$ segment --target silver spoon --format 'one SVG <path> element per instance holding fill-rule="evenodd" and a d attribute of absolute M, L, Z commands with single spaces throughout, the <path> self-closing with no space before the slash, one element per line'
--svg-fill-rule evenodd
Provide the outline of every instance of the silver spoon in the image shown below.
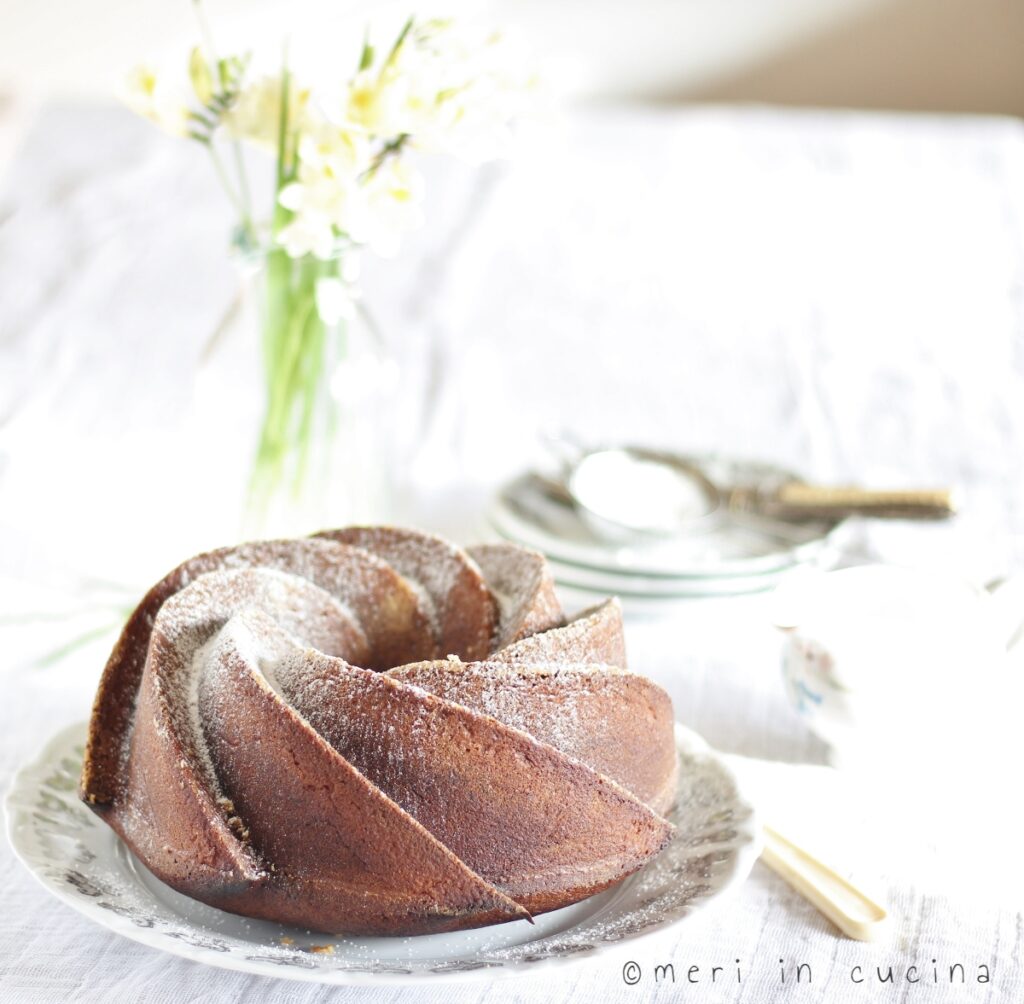
<path fill-rule="evenodd" d="M 579 452 L 566 466 L 564 481 L 567 494 L 596 531 L 611 539 L 646 537 L 663 538 L 683 535 L 723 512 L 764 516 L 781 521 L 824 519 L 836 521 L 852 515 L 892 518 L 941 519 L 956 512 L 948 490 L 907 490 L 883 491 L 810 485 L 793 478 L 780 479 L 774 484 L 717 486 L 695 462 L 677 454 L 634 447 L 620 447 Z"/>

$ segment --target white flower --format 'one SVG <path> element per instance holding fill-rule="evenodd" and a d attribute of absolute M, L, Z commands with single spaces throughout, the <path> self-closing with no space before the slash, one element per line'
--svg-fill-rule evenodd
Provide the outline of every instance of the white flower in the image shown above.
<path fill-rule="evenodd" d="M 339 126 L 323 119 L 310 125 L 300 138 L 298 146 L 298 156 L 302 169 L 317 172 L 344 182 L 355 179 L 372 165 L 372 150 L 367 136 L 352 128 Z"/>
<path fill-rule="evenodd" d="M 501 93 L 492 78 L 479 78 L 465 84 L 462 88 L 441 93 L 430 118 L 422 123 L 414 135 L 416 147 L 426 152 L 447 154 L 470 163 L 480 163 L 507 155 L 512 141 L 511 116 L 505 113 Z"/>
<path fill-rule="evenodd" d="M 276 239 L 290 257 L 299 258 L 309 254 L 324 260 L 329 259 L 335 251 L 336 242 L 334 229 L 329 218 L 315 211 L 307 211 L 299 213 L 277 233 Z"/>
<path fill-rule="evenodd" d="M 341 214 L 345 201 L 345 191 L 331 176 L 312 171 L 301 170 L 300 179 L 285 186 L 279 194 L 278 201 L 285 208 L 298 215 L 319 215 L 332 224 Z"/>
<path fill-rule="evenodd" d="M 149 68 L 140 68 L 129 79 L 126 99 L 135 109 L 176 135 L 189 135 L 209 146 L 213 156 L 224 134 L 285 155 L 281 167 L 288 180 L 276 195 L 289 217 L 274 238 L 293 257 L 312 255 L 325 260 L 360 245 L 387 257 L 396 253 L 405 234 L 422 223 L 422 178 L 407 164 L 410 148 L 450 153 L 476 162 L 506 153 L 511 121 L 522 107 L 524 60 L 508 61 L 500 36 L 455 30 L 449 21 L 408 22 L 395 43 L 376 60 L 371 46 L 364 47 L 360 70 L 349 82 L 313 92 L 289 75 L 287 88 L 280 73 L 246 80 L 251 61 L 248 54 L 211 62 L 200 48 L 194 49 L 176 87 Z M 221 169 L 222 179 L 246 215 L 244 161 L 238 160 L 239 179 Z M 326 313 L 335 314 L 340 300 L 338 290 L 327 283 L 321 297 Z M 287 143 L 280 145 L 283 92 L 287 91 Z"/>
<path fill-rule="evenodd" d="M 359 210 L 352 220 L 355 229 L 349 231 L 355 240 L 365 244 L 381 257 L 392 257 L 398 252 L 404 235 L 423 224 L 422 204 L 423 184 L 421 176 L 400 157 L 392 156 L 387 158 L 372 175 L 361 185 Z"/>
<path fill-rule="evenodd" d="M 285 232 L 296 249 L 315 242 L 318 257 L 328 257 L 326 238 L 313 241 L 312 234 L 323 235 L 326 223 L 333 227 L 335 238 L 370 247 L 379 254 L 387 257 L 397 253 L 403 236 L 422 222 L 422 180 L 402 158 L 399 151 L 376 155 L 367 137 L 353 129 L 347 129 L 325 122 L 299 140 L 299 176 L 279 193 L 279 203 L 296 216 Z"/>
<path fill-rule="evenodd" d="M 298 180 L 285 187 L 279 195 L 280 204 L 295 214 L 293 220 L 280 231 L 278 239 L 291 256 L 311 253 L 325 260 L 337 250 L 338 240 L 343 236 L 356 245 L 365 245 L 384 258 L 396 255 L 404 235 L 422 224 L 422 178 L 400 158 L 393 156 L 385 158 L 371 173 L 342 177 L 315 167 L 301 166 Z"/>
<path fill-rule="evenodd" d="M 358 296 L 358 291 L 338 277 L 324 277 L 317 280 L 315 287 L 315 297 L 318 315 L 325 324 L 333 326 L 343 319 L 350 320 L 355 316 L 355 301 Z"/>
<path fill-rule="evenodd" d="M 246 141 L 271 152 L 277 150 L 281 113 L 282 81 L 280 76 L 262 76 L 242 89 L 232 106 L 223 116 L 223 122 L 229 135 Z M 310 96 L 309 91 L 301 87 L 292 79 L 289 86 L 288 119 L 290 129 L 301 128 L 305 125 Z"/>
<path fill-rule="evenodd" d="M 361 255 L 349 252 L 341 259 L 340 266 L 340 277 L 343 282 L 354 289 L 361 273 Z"/>
<path fill-rule="evenodd" d="M 167 77 L 148 66 L 139 66 L 128 75 L 122 89 L 122 98 L 132 110 L 154 122 L 167 133 L 179 137 L 188 135 L 190 122 L 186 88 L 184 82 L 180 87 L 169 83 Z"/>
<path fill-rule="evenodd" d="M 403 80 L 403 131 L 412 135 L 415 146 L 426 151 L 451 154 L 474 163 L 506 155 L 511 139 L 511 122 L 523 111 L 533 82 L 525 55 L 516 52 L 507 38 L 494 32 L 488 34 L 460 28 L 447 21 L 429 21 L 417 28 L 412 42 L 403 44 L 396 57 L 393 69 Z"/>
<path fill-rule="evenodd" d="M 294 214 L 294 218 L 279 234 L 278 239 L 293 257 L 310 252 L 323 259 L 330 258 L 336 249 L 339 233 L 348 233 L 350 219 L 358 216 L 359 186 L 358 162 L 353 149 L 343 141 L 327 145 L 321 135 L 319 142 L 314 136 L 306 136 L 300 143 L 300 163 L 297 180 L 285 186 L 278 195 L 280 205 Z"/>
<path fill-rule="evenodd" d="M 408 112 L 407 80 L 393 69 L 386 67 L 382 69 L 370 69 L 359 72 L 348 86 L 343 105 L 342 114 L 346 120 L 373 136 L 396 136 L 410 131 L 411 122 Z"/>
<path fill-rule="evenodd" d="M 477 162 L 507 153 L 511 121 L 524 110 L 524 97 L 533 82 L 523 68 L 529 61 L 501 35 L 455 28 L 450 21 L 436 20 L 415 25 L 381 64 L 362 69 L 348 86 L 337 121 L 347 120 L 372 136 L 386 138 L 409 134 L 417 147 L 435 152 L 449 153 Z"/>

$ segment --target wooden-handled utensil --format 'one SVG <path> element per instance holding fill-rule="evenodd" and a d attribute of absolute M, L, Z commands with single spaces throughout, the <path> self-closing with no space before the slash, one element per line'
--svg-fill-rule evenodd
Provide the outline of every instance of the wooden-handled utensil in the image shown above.
<path fill-rule="evenodd" d="M 824 486 L 791 480 L 773 489 L 764 490 L 754 487 L 733 488 L 727 495 L 729 509 L 748 511 L 783 519 L 839 519 L 855 515 L 877 518 L 946 519 L 956 512 L 951 492 L 943 489 L 885 490 L 864 489 L 853 486 Z"/>
<path fill-rule="evenodd" d="M 754 484 L 717 484 L 699 458 L 635 447 L 618 447 L 583 451 L 566 458 L 558 493 L 579 510 L 595 530 L 611 538 L 671 537 L 691 532 L 723 512 L 735 516 L 766 517 L 782 523 L 815 520 L 836 521 L 856 514 L 875 518 L 946 519 L 956 512 L 951 492 L 944 489 L 900 490 L 885 491 L 847 486 L 812 485 L 778 471 Z"/>

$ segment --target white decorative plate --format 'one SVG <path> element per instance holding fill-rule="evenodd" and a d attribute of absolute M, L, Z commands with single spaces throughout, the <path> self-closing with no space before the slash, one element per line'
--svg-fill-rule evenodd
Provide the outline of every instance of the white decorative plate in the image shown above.
<path fill-rule="evenodd" d="M 550 556 L 547 560 L 557 583 L 604 595 L 616 595 L 623 598 L 674 600 L 723 596 L 742 595 L 774 588 L 785 574 L 799 567 L 795 564 L 775 573 L 754 576 L 742 576 L 736 575 L 695 579 L 669 579 L 665 577 L 645 577 L 608 570 L 598 570 L 563 562 Z"/>
<path fill-rule="evenodd" d="M 115 834 L 80 802 L 76 793 L 86 727 L 83 722 L 62 731 L 48 743 L 37 760 L 17 773 L 6 801 L 8 835 L 18 856 L 49 891 L 91 919 L 121 935 L 180 956 L 226 968 L 330 984 L 396 982 L 415 983 L 446 979 L 496 978 L 582 959 L 614 944 L 638 938 L 680 920 L 741 884 L 760 851 L 760 828 L 753 808 L 741 793 L 733 773 L 696 734 L 677 726 L 677 743 L 681 759 L 678 808 L 670 817 L 678 828 L 671 843 L 653 862 L 617 887 L 574 906 L 538 917 L 535 926 L 523 921 L 465 932 L 409 938 L 332 937 L 228 914 L 182 896 L 160 882 L 135 860 Z"/>
<path fill-rule="evenodd" d="M 817 557 L 828 546 L 829 538 L 839 524 L 833 521 L 810 521 L 793 523 L 725 510 L 693 532 L 674 539 L 632 544 L 614 543 L 597 536 L 576 509 L 562 501 L 551 498 L 539 481 L 528 472 L 503 486 L 493 500 L 487 514 L 488 522 L 500 536 L 532 547 L 564 565 L 627 576 L 667 578 L 666 587 L 692 591 L 704 579 L 770 576 Z M 719 485 L 769 485 L 790 480 L 794 475 L 774 465 L 709 454 L 687 458 Z"/>

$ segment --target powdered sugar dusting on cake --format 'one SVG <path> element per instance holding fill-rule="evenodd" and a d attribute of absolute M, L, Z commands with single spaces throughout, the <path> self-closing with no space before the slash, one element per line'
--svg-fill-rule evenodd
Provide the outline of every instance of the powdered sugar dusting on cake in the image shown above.
<path fill-rule="evenodd" d="M 574 872 L 589 882 L 604 879 L 604 864 L 566 860 L 576 819 L 566 810 L 570 803 L 583 815 L 620 812 L 614 805 L 630 805 L 632 796 L 579 760 L 535 733 L 501 721 L 493 715 L 405 684 L 391 675 L 369 673 L 311 652 L 287 655 L 273 670 L 288 701 L 347 761 L 459 855 L 475 871 L 504 890 L 510 882 L 522 890 L 557 873 L 564 878 Z M 474 671 L 478 664 L 444 663 L 448 666 Z M 522 802 L 521 795 L 530 790 L 537 805 Z M 510 861 L 518 861 L 519 872 L 509 873 Z M 467 812 L 473 817 L 473 826 L 466 826 Z M 517 817 L 508 814 L 514 802 Z M 557 800 L 557 809 L 544 801 Z M 620 867 L 610 858 L 607 867 Z"/>
<path fill-rule="evenodd" d="M 349 542 L 325 539 L 263 542 L 201 556 L 172 573 L 125 643 L 146 649 L 139 734 L 161 784 L 174 790 L 152 817 L 134 756 L 121 829 L 146 862 L 168 851 L 153 820 L 162 818 L 173 833 L 195 833 L 202 862 L 221 887 L 256 876 L 254 868 L 288 866 L 291 843 L 266 856 L 265 812 L 295 806 L 303 833 L 318 833 L 319 808 L 302 800 L 316 797 L 318 779 L 345 775 L 363 795 L 409 814 L 445 845 L 433 844 L 496 886 L 472 895 L 497 896 L 499 888 L 531 909 L 572 901 L 572 890 L 614 881 L 649 857 L 666 839 L 660 799 L 671 773 L 671 707 L 664 692 L 624 669 L 621 614 L 612 602 L 565 623 L 543 557 L 511 545 L 484 545 L 471 556 L 436 537 L 386 528 L 340 532 Z M 293 761 L 299 777 L 290 802 L 266 803 L 292 783 L 293 744 L 321 767 L 307 776 L 304 757 Z M 272 817 L 287 829 L 289 809 Z M 414 662 L 450 653 L 449 661 Z"/>
<path fill-rule="evenodd" d="M 548 665 L 523 667 L 494 662 L 468 664 L 447 662 L 399 668 L 389 674 L 405 683 L 424 688 L 440 697 L 485 714 L 508 726 L 536 737 L 574 758 L 583 759 L 589 733 L 607 726 L 593 700 L 596 680 L 626 673 L 613 667 Z"/>
<path fill-rule="evenodd" d="M 454 652 L 467 659 L 483 658 L 490 650 L 498 616 L 496 602 L 479 569 L 465 551 L 437 536 L 416 531 L 384 526 L 380 527 L 349 527 L 341 530 L 324 532 L 327 538 L 365 549 L 390 564 L 405 580 L 417 584 L 430 599 L 435 615 L 436 637 L 442 653 Z"/>
<path fill-rule="evenodd" d="M 419 664 L 394 670 L 390 676 L 425 688 L 438 696 L 487 715 L 511 727 L 531 735 L 616 780 L 660 811 L 667 807 L 664 799 L 672 797 L 673 761 L 668 743 L 673 727 L 671 702 L 662 690 L 648 680 L 619 667 L 579 664 L 517 665 L 498 663 L 461 664 L 448 661 Z"/>
<path fill-rule="evenodd" d="M 163 605 L 156 619 L 154 630 L 161 656 L 153 670 L 154 682 L 164 693 L 163 705 L 175 726 L 179 741 L 194 757 L 207 784 L 216 791 L 217 771 L 206 744 L 202 724 L 202 683 L 211 664 L 221 657 L 226 645 L 240 645 L 253 635 L 234 628 L 231 618 L 247 609 L 273 611 L 274 624 L 296 640 L 304 638 L 332 651 L 364 646 L 363 634 L 340 602 L 307 580 L 269 568 L 211 572 L 197 578 Z M 262 637 L 267 643 L 273 638 L 264 630 Z"/>
<path fill-rule="evenodd" d="M 512 663 L 574 663 L 607 664 L 625 667 L 626 663 L 621 608 L 618 599 L 612 599 L 579 613 L 565 625 L 520 640 L 498 651 L 493 658 Z"/>
<path fill-rule="evenodd" d="M 554 582 L 543 556 L 537 552 L 512 544 L 486 544 L 469 548 L 468 553 L 479 565 L 492 592 L 498 599 L 501 612 L 499 626 L 495 641 L 495 649 L 501 649 L 518 640 L 564 623 L 564 615 L 554 590 Z"/>

